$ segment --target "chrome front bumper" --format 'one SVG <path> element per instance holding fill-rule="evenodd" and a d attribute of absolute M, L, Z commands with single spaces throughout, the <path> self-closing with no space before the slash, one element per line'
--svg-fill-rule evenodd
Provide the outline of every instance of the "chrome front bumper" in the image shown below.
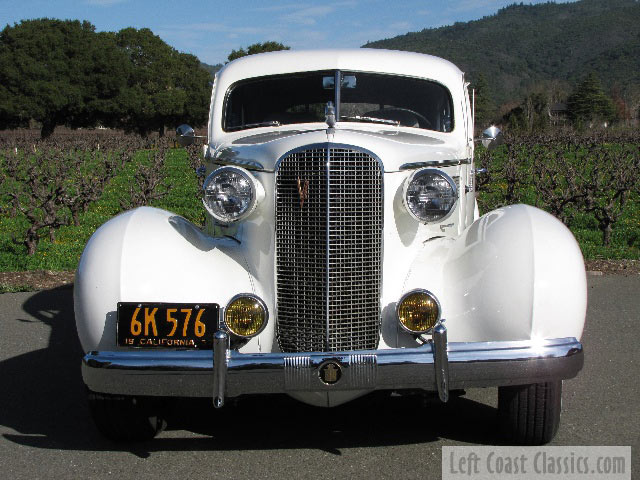
<path fill-rule="evenodd" d="M 383 350 L 331 352 L 241 354 L 228 348 L 228 335 L 221 331 L 215 333 L 213 351 L 162 351 L 158 350 L 136 351 L 90 352 L 83 359 L 82 374 L 85 383 L 92 391 L 133 395 L 200 397 L 213 397 L 215 406 L 222 406 L 226 397 L 233 397 L 245 394 L 260 394 L 314 391 L 422 389 L 428 391 L 437 391 L 442 401 L 447 401 L 449 390 L 456 389 L 538 383 L 575 377 L 583 365 L 583 346 L 574 338 L 547 339 L 539 342 L 517 341 L 447 343 L 445 326 L 439 325 L 434 331 L 432 340 L 419 347 Z M 332 384 L 325 383 L 319 374 L 321 368 L 331 362 L 341 370 L 339 380 Z"/>

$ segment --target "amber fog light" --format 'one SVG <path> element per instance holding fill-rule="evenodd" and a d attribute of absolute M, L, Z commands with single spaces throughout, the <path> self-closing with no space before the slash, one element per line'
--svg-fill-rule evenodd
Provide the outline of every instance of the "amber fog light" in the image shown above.
<path fill-rule="evenodd" d="M 397 311 L 397 316 L 401 326 L 408 331 L 412 333 L 426 333 L 434 327 L 440 318 L 440 306 L 438 301 L 434 295 L 425 290 L 414 290 L 404 295 L 398 304 Z"/>
<path fill-rule="evenodd" d="M 266 306 L 262 300 L 256 296 L 248 294 L 242 294 L 236 296 L 230 301 L 225 310 L 224 319 L 226 325 L 229 331 L 235 335 L 246 338 L 255 336 L 261 332 L 266 325 L 268 320 L 268 312 Z"/>

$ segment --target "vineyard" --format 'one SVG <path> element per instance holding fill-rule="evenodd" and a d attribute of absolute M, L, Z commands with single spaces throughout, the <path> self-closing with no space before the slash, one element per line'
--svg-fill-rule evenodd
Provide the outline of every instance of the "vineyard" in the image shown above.
<path fill-rule="evenodd" d="M 201 164 L 200 147 L 176 148 L 172 140 L 165 138 L 146 139 L 137 136 L 94 131 L 65 135 L 57 134 L 45 140 L 17 132 L 0 136 L 0 271 L 51 270 L 74 270 L 87 240 L 100 225 L 118 213 L 142 205 L 150 205 L 170 210 L 200 225 L 205 221 L 199 192 L 202 181 L 193 171 Z M 586 259 L 639 259 L 640 254 L 640 135 L 636 132 L 582 135 L 566 132 L 552 135 L 505 137 L 503 144 L 489 150 L 480 147 L 476 152 L 477 166 L 488 170 L 476 178 L 481 213 L 507 204 L 528 203 L 547 210 L 563 221 L 575 233 Z"/>
<path fill-rule="evenodd" d="M 478 176 L 477 183 L 479 208 L 482 213 L 504 205 L 523 203 L 534 205 L 551 213 L 565 223 L 577 238 L 586 259 L 640 259 L 640 179 L 637 174 L 640 169 L 640 135 L 636 132 L 601 132 L 579 135 L 571 131 L 548 135 L 505 137 L 503 144 L 493 150 L 476 149 L 477 167 L 487 169 L 487 174 Z"/>
<path fill-rule="evenodd" d="M 0 271 L 42 270 L 74 270 L 84 247 L 92 233 L 109 218 L 123 211 L 143 205 L 151 205 L 171 210 L 200 225 L 205 221 L 199 193 L 199 180 L 193 172 L 199 165 L 199 148 L 175 148 L 172 140 L 166 138 L 144 139 L 138 136 L 128 135 L 82 134 L 84 135 L 54 136 L 45 141 L 17 136 L 2 139 L 0 145 Z"/>

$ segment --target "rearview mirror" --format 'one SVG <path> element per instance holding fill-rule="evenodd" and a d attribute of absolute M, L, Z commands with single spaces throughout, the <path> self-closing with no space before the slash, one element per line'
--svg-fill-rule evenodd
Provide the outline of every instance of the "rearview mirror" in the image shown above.
<path fill-rule="evenodd" d="M 342 77 L 341 86 L 344 89 L 352 89 L 356 88 L 357 83 L 356 76 L 354 75 L 346 75 Z"/>
<path fill-rule="evenodd" d="M 343 75 L 341 81 L 341 88 L 346 89 L 352 89 L 356 88 L 357 80 L 355 75 Z M 335 76 L 323 76 L 323 88 L 329 90 L 335 87 Z"/>

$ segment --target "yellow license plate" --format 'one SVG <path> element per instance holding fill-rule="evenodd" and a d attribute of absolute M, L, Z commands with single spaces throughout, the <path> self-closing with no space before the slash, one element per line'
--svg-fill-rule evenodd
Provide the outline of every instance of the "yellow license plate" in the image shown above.
<path fill-rule="evenodd" d="M 212 349 L 213 335 L 218 323 L 219 306 L 217 304 L 149 303 L 119 302 L 117 306 L 117 335 L 118 345 L 139 348 L 205 349 Z"/>

